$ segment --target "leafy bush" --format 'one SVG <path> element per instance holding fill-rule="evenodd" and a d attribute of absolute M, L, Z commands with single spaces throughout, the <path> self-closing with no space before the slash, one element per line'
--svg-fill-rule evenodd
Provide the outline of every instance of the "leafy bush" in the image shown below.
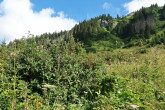
<path fill-rule="evenodd" d="M 49 107 L 54 107 L 58 109 L 57 104 L 66 108 L 72 107 L 72 105 L 76 104 L 76 106 L 83 104 L 82 108 L 83 107 L 89 107 L 91 103 L 89 103 L 90 99 L 92 101 L 93 97 L 95 97 L 95 91 L 99 89 L 97 89 L 97 82 L 102 79 L 99 76 L 105 72 L 97 69 L 101 67 L 100 62 L 98 64 L 97 58 L 89 57 L 85 52 L 80 43 L 75 43 L 73 37 L 70 37 L 66 40 L 53 41 L 54 43 L 47 42 L 46 44 L 37 44 L 33 37 L 26 40 L 21 41 L 22 44 L 18 43 L 15 47 L 15 43 L 11 44 L 7 52 L 12 54 L 7 61 L 6 69 L 4 69 L 2 74 L 7 73 L 10 77 L 4 76 L 8 78 L 6 83 L 12 81 L 11 84 L 12 84 L 7 90 L 12 90 L 11 95 L 9 91 L 8 96 L 12 96 L 13 93 L 19 97 L 13 99 L 9 98 L 11 100 L 14 100 L 13 104 L 8 104 L 10 109 L 14 104 L 14 108 L 26 107 L 30 103 L 36 103 L 37 98 L 41 100 L 43 105 L 49 105 Z M 34 96 L 37 92 L 37 97 L 29 100 L 29 96 Z M 25 91 L 26 89 L 26 94 L 24 98 Z M 12 88 L 12 87 L 14 87 L 14 92 Z M 0 100 L 5 101 L 6 100 Z"/>

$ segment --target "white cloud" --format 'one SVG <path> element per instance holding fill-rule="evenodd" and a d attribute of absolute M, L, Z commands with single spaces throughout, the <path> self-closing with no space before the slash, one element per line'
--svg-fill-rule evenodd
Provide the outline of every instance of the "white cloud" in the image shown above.
<path fill-rule="evenodd" d="M 39 12 L 34 12 L 32 9 L 33 4 L 29 1 L 31 0 L 3 0 L 0 4 L 0 40 L 4 40 L 9 41 L 13 40 L 16 38 L 18 39 L 25 35 L 28 31 L 29 30 L 32 34 L 37 35 L 44 34 L 42 33 L 48 32 L 52 33 L 53 32 L 58 32 L 62 30 L 70 30 L 77 22 L 73 19 L 67 18 L 67 16 L 61 11 L 62 12 L 57 12 L 56 16 L 54 17 L 51 15 L 55 15 L 55 11 L 53 9 L 49 8 L 43 9 Z"/>
<path fill-rule="evenodd" d="M 109 3 L 105 2 L 102 7 L 103 7 L 103 9 L 109 10 L 111 6 Z"/>
<path fill-rule="evenodd" d="M 132 0 L 131 2 L 125 3 L 123 6 L 127 9 L 125 10 L 129 12 L 127 13 L 130 13 L 138 10 L 142 8 L 143 7 L 148 7 L 152 5 L 150 4 L 156 4 L 157 2 L 158 6 L 163 6 L 165 4 L 165 0 Z"/>

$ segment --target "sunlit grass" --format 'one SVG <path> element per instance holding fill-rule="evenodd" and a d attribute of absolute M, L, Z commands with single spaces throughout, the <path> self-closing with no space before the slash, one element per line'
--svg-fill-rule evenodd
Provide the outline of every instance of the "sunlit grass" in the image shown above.
<path fill-rule="evenodd" d="M 121 76 L 125 78 L 130 80 L 126 83 L 126 89 L 125 87 L 123 91 L 130 91 L 136 94 L 140 95 L 140 100 L 142 100 L 141 104 L 142 103 L 147 103 L 150 108 L 153 109 L 157 108 L 158 105 L 161 105 L 163 107 L 165 92 L 165 80 L 164 82 L 165 74 L 165 55 L 164 44 L 163 46 L 159 46 L 151 48 L 147 48 L 147 52 L 142 54 L 136 50 L 140 50 L 134 47 L 134 48 L 118 50 L 113 51 L 115 52 L 110 52 L 108 53 L 110 58 L 105 65 L 105 69 L 107 70 L 109 74 L 114 73 L 115 73 L 119 76 Z M 117 57 L 115 60 L 113 58 Z"/>

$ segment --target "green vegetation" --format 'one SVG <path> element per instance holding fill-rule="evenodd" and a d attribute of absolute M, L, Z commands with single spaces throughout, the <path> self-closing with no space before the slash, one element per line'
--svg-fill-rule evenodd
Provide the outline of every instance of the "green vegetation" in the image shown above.
<path fill-rule="evenodd" d="M 77 25 L 71 30 L 58 33 L 48 34 L 44 34 L 40 36 L 34 36 L 29 33 L 29 37 L 11 42 L 8 45 L 4 43 L 0 44 L 0 110 L 30 110 L 28 109 L 37 110 L 85 110 L 89 110 L 93 109 L 100 110 L 113 110 L 117 109 L 122 110 L 128 109 L 133 110 L 135 109 L 140 110 L 160 110 L 165 108 L 165 28 L 165 15 L 164 17 L 165 7 L 159 7 L 156 5 L 152 5 L 151 7 L 142 9 L 130 15 L 123 17 L 112 18 L 110 15 L 102 15 L 88 21 L 84 21 L 78 25 Z"/>

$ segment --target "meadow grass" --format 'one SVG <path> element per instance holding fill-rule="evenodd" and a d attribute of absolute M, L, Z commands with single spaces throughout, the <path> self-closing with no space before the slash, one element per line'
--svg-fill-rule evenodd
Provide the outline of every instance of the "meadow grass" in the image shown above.
<path fill-rule="evenodd" d="M 105 69 L 109 74 L 113 74 L 114 73 L 118 76 L 122 77 L 128 80 L 124 85 L 126 85 L 120 90 L 121 94 L 123 92 L 127 92 L 130 94 L 132 93 L 138 95 L 139 102 L 136 104 L 139 105 L 144 104 L 146 107 L 146 109 L 161 109 L 165 108 L 165 103 L 164 101 L 165 93 L 165 53 L 164 45 L 160 45 L 155 47 L 149 48 L 145 48 L 145 52 L 143 47 L 135 47 L 127 49 L 119 49 L 115 50 L 112 52 L 105 52 L 105 53 L 104 57 L 106 61 L 105 64 Z"/>

